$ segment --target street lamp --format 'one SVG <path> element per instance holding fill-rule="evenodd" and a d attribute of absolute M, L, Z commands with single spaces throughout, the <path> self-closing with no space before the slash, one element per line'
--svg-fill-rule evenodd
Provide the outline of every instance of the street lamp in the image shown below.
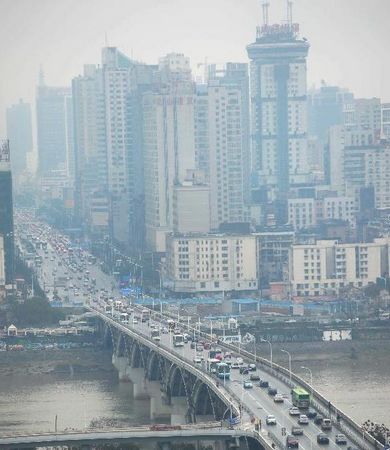
<path fill-rule="evenodd" d="M 265 342 L 269 344 L 270 348 L 270 366 L 272 370 L 273 368 L 273 357 L 272 344 L 269 340 L 263 339 L 261 339 L 261 342 Z"/>
<path fill-rule="evenodd" d="M 301 366 L 301 368 L 308 371 L 310 375 L 310 382 L 311 394 L 313 394 L 313 377 L 312 370 L 310 368 L 303 366 Z"/>
<path fill-rule="evenodd" d="M 290 352 L 289 352 L 286 350 L 282 349 L 280 350 L 288 355 L 289 367 L 289 380 L 291 384 L 291 356 Z"/>

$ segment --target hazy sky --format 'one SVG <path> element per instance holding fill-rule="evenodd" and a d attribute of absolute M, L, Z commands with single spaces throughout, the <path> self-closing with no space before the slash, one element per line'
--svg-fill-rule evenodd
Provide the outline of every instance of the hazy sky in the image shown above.
<path fill-rule="evenodd" d="M 0 136 L 5 135 L 5 108 L 21 98 L 34 104 L 35 88 L 40 63 L 43 63 L 47 85 L 69 85 L 72 77 L 81 73 L 84 63 L 99 63 L 101 50 L 107 33 L 109 45 L 116 46 L 130 56 L 148 63 L 156 63 L 158 57 L 172 51 L 181 52 L 190 57 L 193 68 L 207 57 L 208 62 L 247 61 L 245 46 L 254 40 L 256 24 L 260 21 L 261 0 L 10 0 L 0 0 Z M 323 79 L 329 84 L 336 84 L 347 87 L 359 97 L 379 97 L 390 102 L 390 0 L 296 0 L 294 4 L 293 19 L 301 24 L 301 34 L 309 39 L 311 46 L 308 62 L 308 78 L 309 86 Z M 270 22 L 278 22 L 285 17 L 285 0 L 270 0 Z"/>

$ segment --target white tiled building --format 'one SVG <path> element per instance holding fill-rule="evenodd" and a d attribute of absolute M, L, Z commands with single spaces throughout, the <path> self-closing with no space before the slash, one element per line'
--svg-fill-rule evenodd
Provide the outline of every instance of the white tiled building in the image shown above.
<path fill-rule="evenodd" d="M 256 237 L 251 235 L 197 234 L 178 236 L 169 236 L 167 240 L 166 267 L 164 278 L 164 286 L 175 292 L 216 292 L 236 290 L 240 291 L 257 290 L 257 264 Z"/>
<path fill-rule="evenodd" d="M 362 287 L 370 283 L 376 283 L 376 278 L 388 274 L 389 268 L 389 251 L 390 239 L 386 238 L 377 239 L 372 243 L 362 243 L 340 244 L 334 240 L 319 240 L 315 245 L 293 245 L 290 254 L 290 280 L 293 296 L 311 296 L 338 295 L 341 289 L 348 286 Z"/>

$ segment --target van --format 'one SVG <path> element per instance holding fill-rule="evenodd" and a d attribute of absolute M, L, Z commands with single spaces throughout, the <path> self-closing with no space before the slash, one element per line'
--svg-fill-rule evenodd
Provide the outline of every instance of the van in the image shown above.
<path fill-rule="evenodd" d="M 324 431 L 331 430 L 332 428 L 332 423 L 330 419 L 328 418 L 324 418 L 321 425 L 321 429 Z"/>

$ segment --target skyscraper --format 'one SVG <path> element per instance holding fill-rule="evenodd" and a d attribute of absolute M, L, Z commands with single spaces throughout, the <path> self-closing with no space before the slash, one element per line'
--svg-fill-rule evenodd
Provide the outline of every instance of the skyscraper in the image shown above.
<path fill-rule="evenodd" d="M 12 180 L 10 158 L 10 150 L 8 140 L 0 140 L 0 234 L 3 238 L 4 248 L 5 276 L 5 284 L 8 285 L 13 284 L 14 278 L 14 244 L 13 211 L 12 188 Z"/>
<path fill-rule="evenodd" d="M 12 149 L 12 157 L 11 161 L 12 171 L 14 179 L 18 177 L 27 168 L 27 154 L 33 151 L 32 132 L 31 111 L 30 104 L 24 102 L 20 99 L 19 103 L 13 105 L 8 108 L 6 113 L 7 125 L 7 136 Z"/>
<path fill-rule="evenodd" d="M 248 55 L 251 60 L 252 132 L 252 167 L 258 178 L 258 185 L 267 185 L 275 190 L 281 196 L 287 192 L 290 184 L 306 182 L 309 178 L 306 153 L 307 149 L 306 59 L 309 49 L 309 44 L 306 39 L 298 38 L 299 24 L 292 23 L 291 12 L 291 1 L 289 3 L 287 24 L 268 25 L 268 4 L 263 4 L 264 20 L 263 26 L 257 28 L 256 41 L 247 46 Z"/>
<path fill-rule="evenodd" d="M 146 92 L 143 97 L 143 128 L 145 207 L 146 242 L 151 249 L 158 252 L 165 252 L 165 242 L 166 234 L 172 231 L 174 215 L 174 186 L 183 183 L 187 178 L 190 171 L 195 169 L 194 91 L 191 79 L 191 72 L 188 58 L 180 54 L 170 54 L 159 60 L 160 83 L 155 92 Z"/>
<path fill-rule="evenodd" d="M 37 97 L 36 101 L 37 115 L 38 164 L 38 169 L 41 176 L 48 176 L 52 171 L 63 170 L 68 176 L 72 177 L 73 159 L 73 125 L 71 95 L 71 89 L 66 87 L 51 87 L 40 84 L 37 89 Z"/>

